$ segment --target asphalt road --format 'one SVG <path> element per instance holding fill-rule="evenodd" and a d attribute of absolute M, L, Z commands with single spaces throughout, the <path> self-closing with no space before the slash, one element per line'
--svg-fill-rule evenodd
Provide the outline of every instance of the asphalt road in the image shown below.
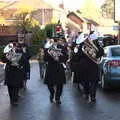
<path fill-rule="evenodd" d="M 49 93 L 47 88 L 40 79 L 39 74 L 39 69 L 38 65 L 35 61 L 34 63 L 31 63 L 31 79 L 28 83 L 28 87 L 27 91 L 23 93 L 24 97 L 21 98 L 17 107 L 11 107 L 9 103 L 9 99 L 6 86 L 1 86 L 0 89 L 0 120 L 120 120 L 120 91 L 108 92 L 106 93 L 100 90 L 98 90 L 97 95 L 97 100 L 96 104 L 89 103 L 84 101 L 80 91 L 79 92 L 76 86 L 75 86 L 70 82 L 67 83 L 64 88 L 62 99 L 61 98 L 62 103 L 59 107 L 54 104 L 49 103 Z"/>

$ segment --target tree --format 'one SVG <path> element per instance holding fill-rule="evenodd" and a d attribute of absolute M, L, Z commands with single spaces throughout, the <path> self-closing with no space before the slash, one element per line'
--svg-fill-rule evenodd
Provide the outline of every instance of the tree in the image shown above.
<path fill-rule="evenodd" d="M 102 16 L 106 18 L 114 18 L 114 0 L 106 0 L 104 4 L 103 4 L 101 8 L 102 10 Z"/>
<path fill-rule="evenodd" d="M 33 35 L 34 41 L 32 43 L 35 45 L 43 46 L 44 42 L 46 38 L 46 30 L 45 29 L 41 29 L 39 26 L 35 26 L 33 29 Z"/>
<path fill-rule="evenodd" d="M 22 5 L 18 8 L 20 9 L 16 12 L 15 17 L 16 21 L 14 23 L 15 29 L 16 27 L 17 32 L 21 32 L 22 33 L 24 38 L 22 39 L 25 41 L 26 36 L 25 38 L 26 33 L 31 32 L 32 32 L 32 28 L 38 25 L 39 27 L 39 22 L 33 18 L 31 14 L 32 14 L 33 9 L 32 8 L 27 6 L 28 5 Z"/>
<path fill-rule="evenodd" d="M 22 5 L 16 13 L 15 18 L 16 19 L 15 23 L 14 23 L 17 30 L 17 31 L 26 32 L 27 30 L 27 32 L 32 30 L 33 27 L 40 24 L 39 23 L 39 22 L 33 18 L 32 19 L 31 14 L 33 10 L 33 9 L 25 5 Z"/>
<path fill-rule="evenodd" d="M 95 20 L 95 21 L 99 23 L 101 12 L 100 7 L 97 5 L 96 0 L 85 0 L 83 6 L 80 10 L 80 11 L 82 15 L 83 16 L 89 19 Z"/>

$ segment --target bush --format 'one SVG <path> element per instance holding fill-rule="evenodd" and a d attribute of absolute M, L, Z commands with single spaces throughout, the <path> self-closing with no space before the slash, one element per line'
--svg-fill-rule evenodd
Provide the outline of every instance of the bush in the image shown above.
<path fill-rule="evenodd" d="M 0 46 L 0 62 L 2 60 L 3 56 L 3 51 L 5 46 Z"/>
<path fill-rule="evenodd" d="M 45 28 L 46 32 L 46 36 L 50 38 L 56 36 L 56 30 L 55 32 L 56 24 L 48 24 L 48 26 L 47 24 Z"/>
<path fill-rule="evenodd" d="M 36 56 L 39 50 L 39 47 L 41 46 L 37 45 L 33 45 L 29 47 L 28 48 L 29 54 L 31 57 Z"/>
<path fill-rule="evenodd" d="M 40 27 L 36 26 L 33 30 L 33 39 L 32 44 L 35 45 L 39 45 L 41 48 L 44 44 L 44 42 L 46 38 L 46 33 L 45 29 L 40 29 Z"/>

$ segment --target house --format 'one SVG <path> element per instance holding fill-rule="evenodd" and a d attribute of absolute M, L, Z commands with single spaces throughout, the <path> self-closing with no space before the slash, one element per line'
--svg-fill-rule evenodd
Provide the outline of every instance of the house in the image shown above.
<path fill-rule="evenodd" d="M 39 21 L 40 25 L 46 26 L 44 25 L 49 24 L 53 23 L 53 24 L 58 22 L 60 19 L 60 21 L 62 24 L 63 28 L 65 28 L 66 24 L 65 26 L 66 22 L 66 18 L 68 17 L 66 17 L 68 13 L 64 8 L 63 5 L 60 4 L 60 6 L 56 5 L 49 5 L 49 7 L 44 8 L 40 8 L 33 12 L 32 16 L 37 20 Z"/>
<path fill-rule="evenodd" d="M 60 4 L 60 6 L 56 4 L 57 5 L 51 4 L 51 5 L 45 2 L 45 0 L 34 0 L 36 1 L 30 0 L 32 1 L 28 0 L 21 0 L 14 2 L 14 4 L 8 5 L 10 6 L 6 8 L 8 9 L 4 9 L 10 11 L 14 9 L 14 10 L 18 11 L 21 7 L 23 10 L 23 7 L 27 9 L 27 6 L 30 10 L 31 8 L 32 13 L 33 14 L 31 14 L 33 18 L 34 18 L 38 21 L 41 26 L 45 26 L 47 24 L 53 23 L 57 22 L 56 23 L 60 20 L 64 27 L 65 25 L 66 17 L 68 13 L 67 10 L 64 9 L 64 5 L 62 4 Z M 14 17 L 15 13 L 14 12 L 10 18 L 12 18 L 11 21 L 12 21 L 13 20 L 14 22 Z M 11 23 L 13 22 L 9 22 Z M 5 17 L 5 14 L 4 15 Z"/>
<path fill-rule="evenodd" d="M 116 22 L 112 19 L 108 19 L 101 17 L 100 22 L 100 27 L 99 25 L 98 29 L 100 33 L 100 35 L 109 34 L 113 35 L 117 35 L 118 33 L 118 23 L 114 23 Z"/>
<path fill-rule="evenodd" d="M 97 23 L 93 20 L 86 18 L 82 16 L 77 12 L 71 12 L 67 15 L 68 19 L 69 19 L 75 23 L 75 24 L 79 25 L 79 29 L 80 27 L 79 31 L 83 31 L 84 33 L 88 33 L 93 30 L 96 31 L 97 31 L 97 29 L 99 25 L 98 23 Z"/>
<path fill-rule="evenodd" d="M 4 16 L 4 27 L 7 26 L 9 26 L 13 24 L 16 19 L 15 20 L 15 15 L 17 11 L 19 11 L 22 7 L 23 11 L 24 9 L 28 9 L 32 11 L 30 15 L 39 22 L 40 26 L 43 27 L 47 24 L 56 23 L 60 20 L 64 29 L 66 26 L 66 17 L 68 13 L 67 12 L 64 8 L 64 5 L 59 5 L 61 6 L 55 5 L 50 5 L 43 0 L 34 0 L 36 1 L 30 0 L 32 1 L 28 0 L 20 0 L 18 1 L 12 2 L 8 3 L 10 2 L 5 2 L 6 4 L 0 15 L 2 15 L 3 18 Z"/>

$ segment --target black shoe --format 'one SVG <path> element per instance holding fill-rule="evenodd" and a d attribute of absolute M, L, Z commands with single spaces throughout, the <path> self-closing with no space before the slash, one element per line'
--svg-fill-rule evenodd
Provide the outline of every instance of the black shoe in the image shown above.
<path fill-rule="evenodd" d="M 13 106 L 17 106 L 18 104 L 17 100 L 16 102 L 11 102 L 12 107 Z"/>
<path fill-rule="evenodd" d="M 84 98 L 85 101 L 88 101 L 89 99 L 89 95 L 85 95 Z"/>
<path fill-rule="evenodd" d="M 96 98 L 91 98 L 91 102 L 97 103 L 96 102 Z"/>
<path fill-rule="evenodd" d="M 56 100 L 56 105 L 60 105 L 61 103 L 61 101 L 60 100 Z"/>
<path fill-rule="evenodd" d="M 50 102 L 53 103 L 53 97 L 54 99 L 53 95 L 50 95 Z"/>

